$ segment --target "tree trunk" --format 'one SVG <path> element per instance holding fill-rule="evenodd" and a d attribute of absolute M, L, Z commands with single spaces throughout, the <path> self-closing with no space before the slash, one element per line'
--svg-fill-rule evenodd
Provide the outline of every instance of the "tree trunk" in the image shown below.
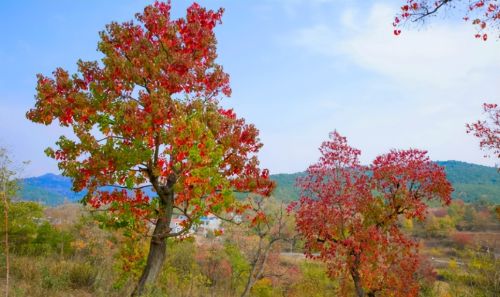
<path fill-rule="evenodd" d="M 267 262 L 270 250 L 272 246 L 272 243 L 270 243 L 266 248 L 259 267 L 258 268 L 257 272 L 254 279 L 256 280 L 260 280 L 262 278 L 266 262 Z"/>
<path fill-rule="evenodd" d="M 8 216 L 9 208 L 7 195 L 6 188 L 6 178 L 7 177 L 3 176 L 3 186 L 4 204 L 4 208 L 5 230 L 5 245 L 6 267 L 6 273 L 5 292 L 5 296 L 8 297 L 9 295 L 9 281 L 10 271 L 9 252 L 9 248 L 8 227 L 8 222 L 9 224 Z"/>
<path fill-rule="evenodd" d="M 168 233 L 170 219 L 167 224 L 166 218 L 160 218 L 158 221 L 151 239 L 149 252 L 148 254 L 147 263 L 144 269 L 141 277 L 132 295 L 133 296 L 140 296 L 143 294 L 146 287 L 154 283 L 158 276 L 160 272 L 164 262 L 166 254 L 166 238 L 161 235 Z M 155 233 L 161 236 L 154 237 Z"/>
<path fill-rule="evenodd" d="M 166 256 L 167 246 L 167 238 L 170 232 L 170 225 L 173 209 L 173 199 L 174 195 L 173 190 L 173 184 L 168 183 L 166 187 L 161 187 L 160 191 L 158 192 L 160 201 L 160 214 L 150 242 L 150 247 L 148 255 L 147 262 L 140 279 L 131 296 L 140 296 L 145 293 L 145 290 L 152 286 L 155 282 L 161 271 Z"/>
<path fill-rule="evenodd" d="M 360 255 L 356 253 L 352 252 L 350 253 L 355 257 L 354 264 L 351 268 L 350 270 L 351 274 L 355 287 L 356 295 L 359 297 L 365 297 L 365 292 L 361 284 L 361 277 L 360 277 L 358 269 L 360 264 Z"/>
<path fill-rule="evenodd" d="M 356 270 L 352 269 L 351 272 L 351 276 L 352 276 L 355 287 L 356 295 L 359 297 L 364 297 L 365 295 L 365 293 L 361 285 L 361 280 L 359 274 Z"/>
<path fill-rule="evenodd" d="M 248 297 L 251 289 L 254 284 L 254 276 L 256 269 L 257 271 L 257 266 L 261 256 L 263 240 L 264 239 L 260 238 L 258 248 L 256 252 L 256 255 L 252 263 L 248 278 L 244 290 L 241 295 L 241 297 Z"/>
<path fill-rule="evenodd" d="M 269 254 L 270 250 L 272 247 L 275 241 L 272 241 L 265 247 L 262 246 L 263 239 L 261 238 L 259 242 L 259 246 L 254 263 L 251 270 L 244 290 L 240 297 L 248 297 L 252 288 L 256 281 L 262 277 L 265 265 L 267 261 Z"/>
<path fill-rule="evenodd" d="M 250 275 L 247 280 L 247 282 L 245 286 L 244 290 L 241 295 L 241 297 L 248 297 L 251 289 L 254 283 L 253 282 L 253 277 Z M 251 275 L 254 271 L 254 269 L 251 269 L 250 273 Z"/>

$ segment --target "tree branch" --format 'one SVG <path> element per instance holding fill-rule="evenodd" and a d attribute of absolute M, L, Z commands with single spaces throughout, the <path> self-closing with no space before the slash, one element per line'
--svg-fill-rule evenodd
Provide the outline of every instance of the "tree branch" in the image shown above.
<path fill-rule="evenodd" d="M 131 140 L 131 139 L 120 136 L 112 135 L 108 135 L 110 136 L 107 136 L 101 139 L 97 140 L 98 143 L 108 139 L 116 139 L 127 140 Z"/>
<path fill-rule="evenodd" d="M 108 184 L 110 185 L 104 185 L 101 187 L 112 187 L 124 189 L 133 190 L 138 190 L 149 187 L 153 187 L 154 186 L 150 184 L 142 186 L 136 187 L 132 187 L 130 188 L 125 186 L 117 185 L 112 185 Z"/>
<path fill-rule="evenodd" d="M 426 7 L 424 7 L 422 8 L 426 10 L 425 11 L 424 13 L 412 14 L 415 16 L 419 16 L 415 19 L 411 21 L 416 22 L 426 17 L 435 13 L 442 7 L 452 1 L 453 0 L 442 0 L 442 2 L 441 2 L 434 7 L 434 9 L 430 10 Z"/>

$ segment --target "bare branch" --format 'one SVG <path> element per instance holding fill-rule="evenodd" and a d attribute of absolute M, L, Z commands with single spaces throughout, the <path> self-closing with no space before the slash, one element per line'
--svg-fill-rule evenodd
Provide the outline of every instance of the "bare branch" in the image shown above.
<path fill-rule="evenodd" d="M 444 0 L 441 2 L 436 2 L 437 5 L 435 5 L 434 9 L 430 10 L 426 7 L 422 7 L 425 11 L 426 12 L 413 14 L 415 16 L 417 16 L 417 18 L 411 21 L 416 22 L 426 17 L 435 13 L 445 5 L 452 1 L 453 0 Z"/>
<path fill-rule="evenodd" d="M 170 233 L 166 235 L 166 238 L 173 237 L 174 237 L 180 236 L 188 232 L 191 228 L 193 224 L 193 221 L 190 220 L 188 225 L 185 226 L 181 231 L 173 233 Z"/>
<path fill-rule="evenodd" d="M 112 135 L 108 135 L 110 136 L 107 136 L 101 139 L 97 140 L 97 142 L 101 142 L 105 140 L 112 139 L 130 140 L 130 139 L 120 136 Z"/>
<path fill-rule="evenodd" d="M 138 190 L 149 187 L 153 187 L 152 183 L 147 185 L 145 185 L 137 187 L 129 187 L 118 185 L 103 185 L 103 187 L 112 187 L 124 189 L 133 190 Z"/>
<path fill-rule="evenodd" d="M 223 221 L 231 223 L 237 225 L 239 225 L 243 222 L 239 221 L 241 222 L 237 222 L 235 221 L 236 217 L 236 214 L 232 214 L 234 215 L 230 218 L 226 218 L 221 216 L 217 214 L 212 213 L 213 215 Z"/>

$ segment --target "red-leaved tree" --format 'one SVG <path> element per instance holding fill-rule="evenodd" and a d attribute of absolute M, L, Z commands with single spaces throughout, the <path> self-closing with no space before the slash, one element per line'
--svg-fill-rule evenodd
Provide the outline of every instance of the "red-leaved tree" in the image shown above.
<path fill-rule="evenodd" d="M 488 31 L 498 31 L 500 28 L 500 4 L 498 0 L 411 0 L 404 0 L 400 11 L 395 18 L 393 25 L 395 27 L 394 34 L 398 36 L 401 32 L 400 27 L 408 22 L 416 22 L 423 21 L 430 17 L 434 16 L 447 9 L 454 10 L 459 10 L 464 21 L 471 22 L 476 28 L 475 37 L 486 41 L 488 38 Z M 499 38 L 498 33 L 495 33 Z"/>
<path fill-rule="evenodd" d="M 298 231 L 304 236 L 306 254 L 310 257 L 327 263 L 329 276 L 340 278 L 344 295 L 353 283 L 357 296 L 417 296 L 419 287 L 415 276 L 419 265 L 417 244 L 401 232 L 398 223 L 398 217 L 415 218 L 421 220 L 425 218 L 428 200 L 436 200 L 445 204 L 450 204 L 452 188 L 442 168 L 429 160 L 425 151 L 415 150 L 393 150 L 384 155 L 378 156 L 370 166 L 361 166 L 358 159 L 360 151 L 348 145 L 345 137 L 333 132 L 330 136 L 330 140 L 323 143 L 320 148 L 321 156 L 318 162 L 308 168 L 306 176 L 298 180 L 298 185 L 302 191 L 301 197 L 296 207 L 296 218 Z"/>
<path fill-rule="evenodd" d="M 230 96 L 229 77 L 216 62 L 216 40 L 213 29 L 221 20 L 223 10 L 210 11 L 195 3 L 189 7 L 185 18 L 171 19 L 171 3 L 155 2 L 136 15 L 136 21 L 109 24 L 100 34 L 98 48 L 103 54 L 102 60 L 89 62 L 78 61 L 78 73 L 71 75 L 60 67 L 50 76 L 38 75 L 36 106 L 27 113 L 28 120 L 47 125 L 57 120 L 60 126 L 72 128 L 73 136 L 61 136 L 57 143 L 58 149 L 47 149 L 46 153 L 57 161 L 62 174 L 72 179 L 74 191 L 87 189 L 87 193 L 83 201 L 111 213 L 117 226 L 134 228 L 148 221 L 153 226 L 147 263 L 133 295 L 141 295 L 147 285 L 151 285 L 158 276 L 165 258 L 167 238 L 180 235 L 185 232 L 204 215 L 211 213 L 218 215 L 241 213 L 247 208 L 247 204 L 234 198 L 234 191 L 269 195 L 274 185 L 268 178 L 268 171 L 259 169 L 256 154 L 262 146 L 258 138 L 258 130 L 240 118 L 231 110 L 220 107 L 218 101 L 222 95 Z M 186 215 L 184 230 L 174 234 L 169 226 L 174 211 Z"/>
<path fill-rule="evenodd" d="M 497 104 L 492 104 L 485 103 L 483 106 L 484 113 L 487 115 L 487 119 L 482 121 L 477 121 L 476 123 L 466 124 L 467 133 L 472 133 L 476 137 L 480 139 L 480 147 L 484 150 L 492 153 L 495 158 L 500 159 L 500 109 Z M 486 157 L 490 155 L 487 153 Z"/>

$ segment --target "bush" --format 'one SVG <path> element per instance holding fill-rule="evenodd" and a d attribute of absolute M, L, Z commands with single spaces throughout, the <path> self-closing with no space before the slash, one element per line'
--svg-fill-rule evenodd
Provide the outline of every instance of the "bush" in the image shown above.
<path fill-rule="evenodd" d="M 49 270 L 47 267 L 43 267 L 41 271 L 41 275 L 42 287 L 46 289 L 59 290 L 60 290 L 64 289 L 68 287 L 68 282 L 67 275 L 64 273 L 60 273 L 60 265 L 56 265 L 56 266 Z"/>
<path fill-rule="evenodd" d="M 88 263 L 78 263 L 73 265 L 70 270 L 68 275 L 70 284 L 72 288 L 78 289 L 83 288 L 91 289 L 96 281 L 97 271 Z"/>
<path fill-rule="evenodd" d="M 473 242 L 474 238 L 472 234 L 468 233 L 461 233 L 457 232 L 452 235 L 451 238 L 455 244 L 458 248 L 463 249 L 467 246 L 471 246 Z"/>
<path fill-rule="evenodd" d="M 300 272 L 302 275 L 299 280 L 291 288 L 291 289 L 286 296 L 291 296 L 296 297 L 300 296 L 325 297 L 344 296 L 338 293 L 339 286 L 338 282 L 333 280 L 328 277 L 326 268 L 324 264 L 306 260 L 300 264 Z"/>
<path fill-rule="evenodd" d="M 272 297 L 277 295 L 273 288 L 272 284 L 270 279 L 266 278 L 264 278 L 256 282 L 252 289 L 252 296 L 257 297 Z"/>
<path fill-rule="evenodd" d="M 11 272 L 13 277 L 31 282 L 36 282 L 40 275 L 41 267 L 44 263 L 40 260 L 35 262 L 34 259 L 30 257 L 20 256 L 12 257 L 11 262 Z M 2 275 L 5 275 L 5 272 L 2 272 Z M 3 270 L 3 266 L 2 264 L 2 269 Z"/>

